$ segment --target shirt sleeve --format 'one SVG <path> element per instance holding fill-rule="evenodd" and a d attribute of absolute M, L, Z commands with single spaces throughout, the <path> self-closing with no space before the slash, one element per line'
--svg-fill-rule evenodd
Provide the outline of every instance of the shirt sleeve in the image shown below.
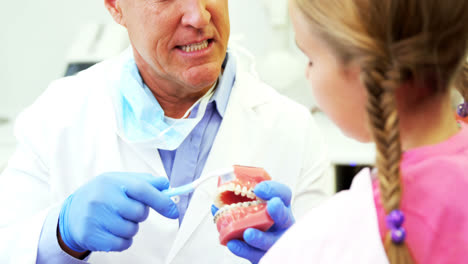
<path fill-rule="evenodd" d="M 296 218 L 298 219 L 305 215 L 308 211 L 322 203 L 327 198 L 331 195 L 332 178 L 330 174 L 331 166 L 324 140 L 321 133 L 312 116 L 308 115 L 304 143 L 304 152 L 302 169 L 297 184 L 294 188 L 294 195 L 292 208 Z"/>
<path fill-rule="evenodd" d="M 56 236 L 58 220 L 59 219 L 60 207 L 57 207 L 50 211 L 44 223 L 41 233 L 38 246 L 37 258 L 36 263 L 39 264 L 47 263 L 48 264 L 59 264 L 64 263 L 77 264 L 88 263 L 89 255 L 83 260 L 77 259 L 71 256 L 61 249 Z"/>

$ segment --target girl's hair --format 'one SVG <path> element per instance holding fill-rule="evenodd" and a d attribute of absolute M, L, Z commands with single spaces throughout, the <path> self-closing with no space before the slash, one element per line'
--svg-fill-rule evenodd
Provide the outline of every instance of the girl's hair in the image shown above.
<path fill-rule="evenodd" d="M 467 101 L 468 99 L 468 65 L 466 61 L 468 46 L 468 1 L 461 0 L 311 0 L 294 0 L 302 13 L 310 20 L 311 32 L 320 35 L 344 63 L 357 62 L 361 67 L 361 80 L 367 90 L 368 97 L 367 110 L 377 150 L 376 164 L 383 207 L 387 213 L 399 208 L 402 191 L 400 176 L 401 145 L 399 134 L 399 120 L 396 107 L 395 90 L 405 83 L 411 83 L 410 87 L 425 87 L 430 89 L 431 94 L 444 93 L 455 85 Z M 406 244 L 394 244 L 388 232 L 384 242 L 389 262 L 402 264 L 413 262 Z"/>

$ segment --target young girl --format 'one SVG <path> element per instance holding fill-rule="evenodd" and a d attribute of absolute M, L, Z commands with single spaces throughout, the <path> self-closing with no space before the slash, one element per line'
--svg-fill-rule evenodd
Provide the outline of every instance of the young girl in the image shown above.
<path fill-rule="evenodd" d="M 340 193 L 298 221 L 266 254 L 260 263 L 467 263 L 468 252 L 468 125 L 455 120 L 450 101 L 450 88 L 456 86 L 466 97 L 468 36 L 468 0 L 290 0 L 290 11 L 296 34 L 297 44 L 310 60 L 306 73 L 320 107 L 346 134 L 361 141 L 374 141 L 377 149 L 375 169 L 362 171 L 355 177 L 351 189 Z M 458 113 L 466 112 L 465 103 Z"/>

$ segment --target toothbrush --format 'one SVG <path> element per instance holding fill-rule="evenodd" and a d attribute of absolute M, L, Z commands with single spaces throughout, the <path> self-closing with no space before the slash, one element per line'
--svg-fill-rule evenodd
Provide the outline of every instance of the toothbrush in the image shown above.
<path fill-rule="evenodd" d="M 208 174 L 206 177 L 200 178 L 188 184 L 181 186 L 164 190 L 161 192 L 171 197 L 172 197 L 193 192 L 200 185 L 208 180 L 216 177 L 220 177 L 223 182 L 231 181 L 235 179 L 236 178 L 233 167 L 229 167 L 231 168 L 226 168 L 214 171 Z"/>

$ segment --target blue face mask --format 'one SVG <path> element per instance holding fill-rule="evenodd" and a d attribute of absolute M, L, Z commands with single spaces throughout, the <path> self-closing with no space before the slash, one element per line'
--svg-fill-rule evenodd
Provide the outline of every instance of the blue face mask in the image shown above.
<path fill-rule="evenodd" d="M 117 118 L 119 125 L 119 133 L 122 138 L 129 142 L 134 143 L 148 147 L 169 150 L 174 150 L 178 148 L 204 116 L 209 101 L 212 95 L 216 84 L 186 112 L 183 118 L 172 120 L 165 118 L 164 111 L 147 86 L 143 84 L 134 60 L 132 59 L 126 63 L 118 84 L 116 105 L 119 111 Z M 191 111 L 198 106 L 195 117 L 187 118 Z"/>

